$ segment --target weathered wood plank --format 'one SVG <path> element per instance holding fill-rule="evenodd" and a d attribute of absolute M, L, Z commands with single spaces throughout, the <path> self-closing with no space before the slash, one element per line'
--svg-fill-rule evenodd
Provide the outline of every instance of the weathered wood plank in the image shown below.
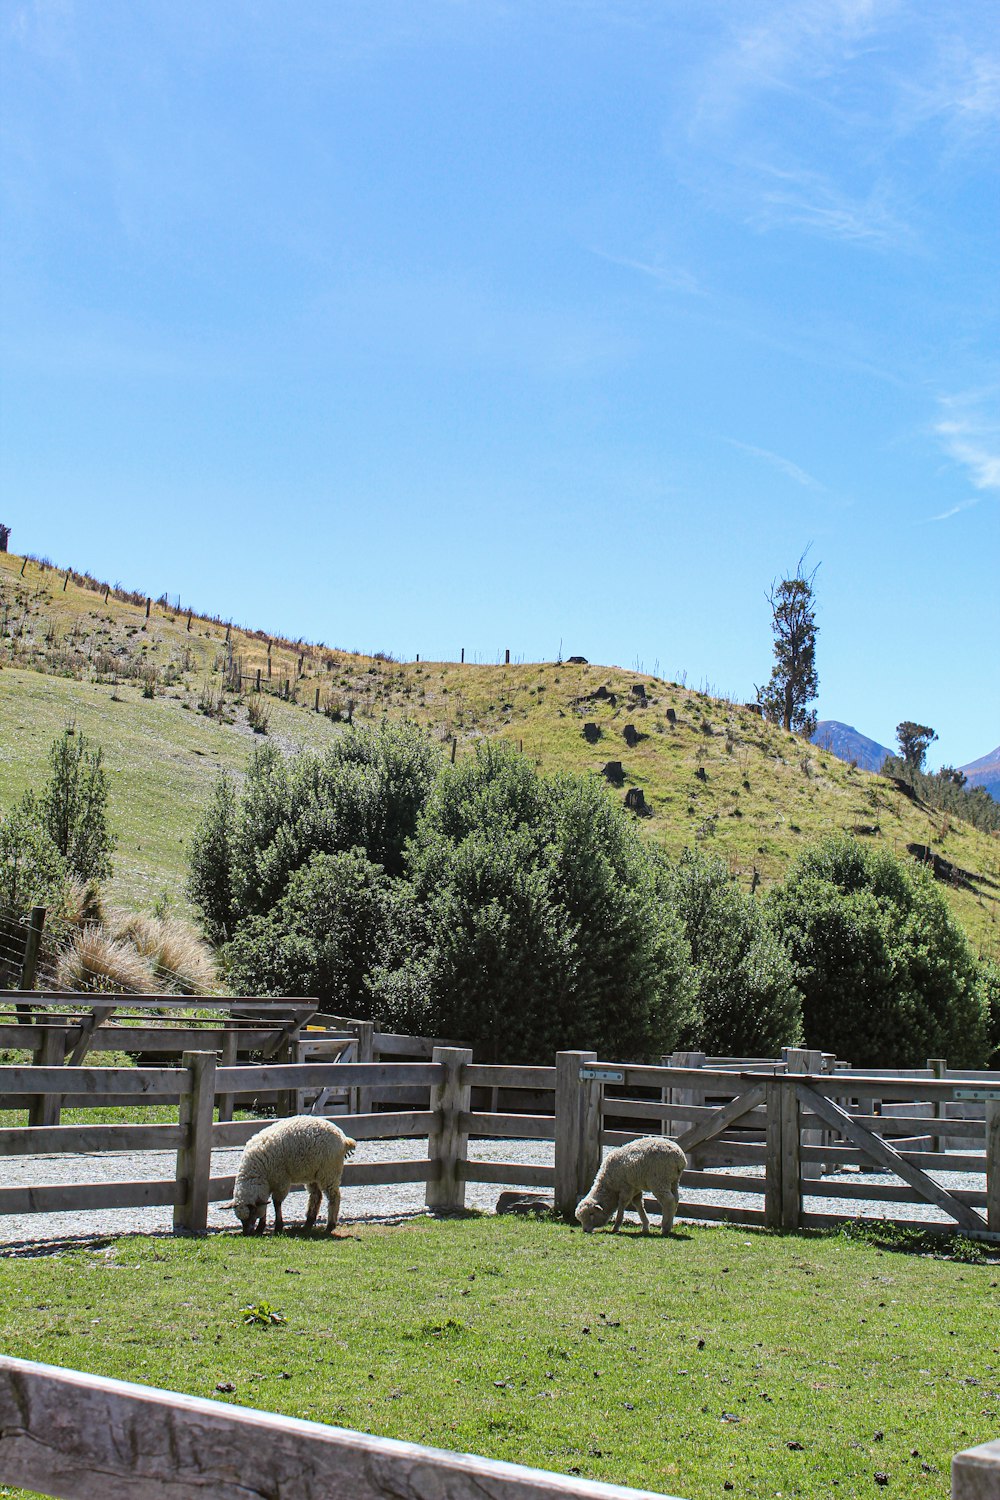
<path fill-rule="evenodd" d="M 659 1121 L 674 1119 L 695 1123 L 714 1115 L 723 1107 L 722 1103 L 697 1105 L 674 1102 L 661 1103 L 651 1100 L 622 1099 L 609 1095 L 605 1091 L 604 1108 L 605 1116 L 614 1116 L 625 1119 L 632 1118 Z M 753 1112 L 754 1121 L 761 1122 L 765 1116 L 762 1106 Z"/>
<path fill-rule="evenodd" d="M 797 1082 L 796 1089 L 798 1096 L 835 1129 L 864 1150 L 877 1162 L 888 1170 L 895 1173 L 917 1190 L 921 1197 L 947 1212 L 962 1228 L 984 1228 L 984 1221 L 980 1216 L 906 1159 L 890 1145 L 853 1120 L 849 1113 L 842 1109 L 832 1100 L 821 1097 L 808 1086 Z"/>
<path fill-rule="evenodd" d="M 440 1212 L 460 1211 L 465 1205 L 465 1184 L 461 1169 L 468 1153 L 468 1135 L 463 1122 L 469 1111 L 471 1087 L 465 1075 L 473 1055 L 471 1049 L 435 1047 L 433 1056 L 441 1081 L 433 1087 L 430 1102 L 434 1121 L 428 1137 L 428 1159 L 435 1163 L 435 1174 L 428 1181 L 425 1200 L 427 1208 Z"/>
<path fill-rule="evenodd" d="M 677 1142 L 685 1152 L 717 1136 L 765 1102 L 767 1085 L 758 1083 L 742 1092 L 720 1109 L 714 1110 L 710 1116 L 693 1124 L 677 1138 Z"/>
<path fill-rule="evenodd" d="M 992 1100 L 987 1103 L 985 1152 L 986 1160 L 987 1197 L 986 1212 L 988 1227 L 991 1231 L 1000 1232 L 1000 1101 Z"/>
<path fill-rule="evenodd" d="M 951 1468 L 951 1500 L 995 1500 L 1000 1494 L 1000 1440 L 962 1451 L 953 1458 Z"/>
<path fill-rule="evenodd" d="M 551 1066 L 491 1065 L 473 1063 L 469 1066 L 467 1074 L 468 1082 L 473 1086 L 508 1088 L 554 1089 L 556 1085 L 556 1068 Z"/>
<path fill-rule="evenodd" d="M 433 1086 L 441 1080 L 440 1067 L 433 1063 L 375 1063 L 371 1064 L 315 1063 L 242 1066 L 217 1069 L 217 1089 L 221 1092 L 234 1093 L 249 1092 L 256 1093 L 314 1087 L 401 1086 Z M 4 1079 L 0 1075 L 0 1088 L 4 1087 Z"/>
<path fill-rule="evenodd" d="M 800 1097 L 784 1080 L 779 1086 L 781 1125 L 781 1229 L 791 1231 L 799 1228 L 802 1202 L 801 1167 L 801 1130 L 799 1116 Z"/>
<path fill-rule="evenodd" d="M 470 1135 L 546 1140 L 555 1140 L 555 1116 L 470 1112 L 463 1116 L 463 1127 Z"/>
<path fill-rule="evenodd" d="M 90 1047 L 95 1033 L 108 1018 L 113 1014 L 116 1006 L 112 1003 L 94 1005 L 90 1013 L 79 1023 L 77 1036 L 66 1060 L 68 1066 L 80 1066 Z"/>
<path fill-rule="evenodd" d="M 405 1112 L 358 1115 L 336 1115 L 335 1122 L 344 1132 L 358 1140 L 420 1137 L 428 1135 L 434 1117 L 430 1111 L 411 1111 Z M 261 1118 L 253 1120 L 217 1123 L 213 1128 L 213 1148 L 242 1146 L 261 1130 L 275 1121 Z"/>
<path fill-rule="evenodd" d="M 0 1358 L 0 1479 L 69 1500 L 187 1500 L 194 1495 L 211 1495 L 213 1500 L 240 1500 L 266 1495 L 272 1500 L 395 1500 L 435 1496 L 443 1500 L 659 1500 L 664 1497 L 369 1435 L 19 1360 Z"/>
<path fill-rule="evenodd" d="M 710 1092 L 735 1093 L 744 1077 L 752 1082 L 761 1082 L 760 1072 L 749 1072 L 745 1074 L 739 1069 L 713 1069 L 706 1067 L 693 1068 L 630 1064 L 598 1060 L 594 1062 L 594 1067 L 624 1072 L 624 1082 L 626 1086 L 658 1088 L 676 1086 L 705 1089 Z"/>
<path fill-rule="evenodd" d="M 0 1156 L 25 1156 L 29 1155 L 112 1151 L 174 1149 L 182 1139 L 179 1126 L 170 1124 L 113 1124 L 109 1125 L 63 1125 L 47 1127 L 13 1127 L 0 1129 Z"/>
<path fill-rule="evenodd" d="M 729 1222 L 765 1227 L 765 1210 L 751 1207 L 724 1207 L 714 1203 L 690 1199 L 681 1202 L 677 1214 L 678 1220 L 703 1220 L 711 1222 Z"/>
<path fill-rule="evenodd" d="M 11 1095 L 50 1093 L 96 1096 L 111 1092 L 142 1096 L 177 1095 L 185 1086 L 183 1073 L 176 1069 L 138 1069 L 83 1067 L 34 1067 L 27 1064 L 0 1068 L 0 1093 Z"/>
<path fill-rule="evenodd" d="M 553 1188 L 555 1184 L 555 1168 L 550 1166 L 500 1162 L 466 1161 L 461 1164 L 460 1169 L 463 1180 L 467 1182 L 493 1183 L 532 1188 Z"/>
<path fill-rule="evenodd" d="M 208 1182 L 210 1177 L 216 1064 L 214 1052 L 184 1052 L 182 1060 L 189 1079 L 188 1089 L 180 1100 L 179 1123 L 182 1139 L 177 1151 L 175 1176 L 181 1192 L 175 1202 L 173 1221 L 174 1233 L 203 1235 L 207 1232 Z"/>
<path fill-rule="evenodd" d="M 907 1185 L 877 1184 L 854 1180 L 846 1181 L 839 1177 L 834 1181 L 811 1180 L 804 1188 L 805 1193 L 811 1197 L 906 1203 L 926 1207 L 926 1200 L 914 1189 Z M 972 1206 L 984 1206 L 986 1202 L 986 1191 L 974 1189 L 952 1189 L 953 1196 L 963 1203 Z"/>
<path fill-rule="evenodd" d="M 768 1109 L 768 1123 L 765 1140 L 765 1222 L 769 1229 L 781 1229 L 781 1174 L 784 1164 L 781 1155 L 781 1143 L 784 1125 L 781 1107 L 781 1083 L 766 1083 L 765 1088 L 766 1105 Z"/>
<path fill-rule="evenodd" d="M 557 1212 L 568 1221 L 573 1221 L 577 1204 L 590 1188 L 601 1162 L 602 1085 L 598 1080 L 580 1078 L 581 1069 L 593 1067 L 597 1054 L 587 1051 L 563 1051 L 556 1054 L 555 1117 L 555 1201 Z"/>
<path fill-rule="evenodd" d="M 127 1207 L 170 1206 L 175 1202 L 179 1189 L 173 1178 L 167 1180 L 105 1183 L 97 1184 L 68 1184 L 4 1187 L 0 1189 L 0 1215 L 68 1212 Z"/>

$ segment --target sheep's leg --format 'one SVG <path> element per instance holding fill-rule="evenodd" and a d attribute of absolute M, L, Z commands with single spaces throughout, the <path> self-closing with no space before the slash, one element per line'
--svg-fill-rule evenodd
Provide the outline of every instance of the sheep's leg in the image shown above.
<path fill-rule="evenodd" d="M 627 1197 L 621 1196 L 619 1199 L 615 1221 L 613 1226 L 612 1233 L 618 1233 L 623 1221 L 624 1214 L 628 1205 Z"/>
<path fill-rule="evenodd" d="M 641 1189 L 634 1200 L 634 1206 L 637 1210 L 640 1218 L 643 1235 L 648 1235 L 650 1231 L 649 1224 L 649 1220 L 644 1206 L 643 1197 L 643 1192 Z"/>
<path fill-rule="evenodd" d="M 339 1216 L 341 1194 L 339 1184 L 331 1187 L 327 1190 L 328 1209 L 327 1226 L 327 1232 L 332 1233 L 336 1228 Z"/>
<path fill-rule="evenodd" d="M 282 1213 L 282 1205 L 285 1195 L 275 1191 L 272 1195 L 272 1200 L 274 1207 L 275 1216 L 274 1229 L 274 1233 L 282 1233 L 284 1228 Z"/>
<path fill-rule="evenodd" d="M 659 1200 L 662 1214 L 661 1233 L 666 1236 L 671 1232 L 675 1216 L 679 1206 L 679 1197 L 676 1193 L 672 1195 L 665 1195 L 663 1199 Z"/>
<path fill-rule="evenodd" d="M 322 1198 L 322 1189 L 318 1183 L 309 1183 L 309 1196 L 305 1224 L 307 1229 L 313 1228 L 316 1222 Z"/>
<path fill-rule="evenodd" d="M 256 1226 L 251 1230 L 255 1235 L 259 1236 L 264 1234 L 266 1226 L 267 1208 L 266 1199 L 257 1213 Z"/>

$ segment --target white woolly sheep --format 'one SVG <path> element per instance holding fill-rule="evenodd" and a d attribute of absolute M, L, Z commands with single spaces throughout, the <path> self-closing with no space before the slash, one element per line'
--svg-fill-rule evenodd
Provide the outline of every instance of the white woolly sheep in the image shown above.
<path fill-rule="evenodd" d="M 264 1234 L 268 1196 L 274 1201 L 275 1233 L 283 1231 L 282 1204 L 293 1183 L 305 1183 L 310 1191 L 305 1223 L 308 1229 L 315 1224 L 324 1191 L 328 1202 L 327 1231 L 332 1233 L 337 1223 L 340 1204 L 340 1182 L 345 1157 L 353 1152 L 356 1143 L 331 1122 L 320 1117 L 303 1115 L 282 1119 L 260 1131 L 245 1145 L 234 1187 L 233 1208 L 242 1225 L 243 1235 Z"/>
<path fill-rule="evenodd" d="M 619 1231 L 626 1209 L 638 1209 L 644 1235 L 649 1233 L 649 1222 L 643 1203 L 643 1193 L 648 1192 L 658 1202 L 662 1216 L 662 1235 L 669 1234 L 677 1211 L 679 1179 L 687 1164 L 685 1153 L 675 1141 L 663 1136 L 640 1137 L 607 1153 L 590 1190 L 577 1206 L 576 1217 L 587 1233 L 606 1223 L 617 1209 L 613 1232 Z"/>

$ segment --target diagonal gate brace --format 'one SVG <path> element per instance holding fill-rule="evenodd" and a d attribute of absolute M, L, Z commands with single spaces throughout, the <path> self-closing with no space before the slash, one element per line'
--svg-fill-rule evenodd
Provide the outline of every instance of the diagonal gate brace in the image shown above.
<path fill-rule="evenodd" d="M 764 1085 L 758 1084 L 739 1094 L 726 1105 L 713 1112 L 710 1117 L 697 1121 L 677 1138 L 677 1143 L 687 1154 L 694 1148 L 717 1136 L 766 1101 L 766 1090 Z"/>
<path fill-rule="evenodd" d="M 800 1101 L 833 1128 L 864 1151 L 885 1169 L 899 1176 L 924 1198 L 951 1216 L 961 1227 L 980 1231 L 986 1228 L 985 1220 L 974 1210 L 939 1185 L 925 1172 L 910 1163 L 888 1143 L 862 1125 L 832 1100 L 803 1084 L 796 1083 L 796 1091 Z"/>

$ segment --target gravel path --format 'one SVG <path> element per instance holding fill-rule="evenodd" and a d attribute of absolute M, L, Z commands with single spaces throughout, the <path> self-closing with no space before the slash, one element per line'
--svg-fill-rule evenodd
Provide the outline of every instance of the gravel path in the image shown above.
<path fill-rule="evenodd" d="M 21 1252 L 31 1244 L 136 1233 L 151 1234 L 171 1232 L 172 1210 L 167 1207 L 0 1216 L 0 1255 Z M 162 1179 L 174 1177 L 175 1152 L 94 1153 L 8 1158 L 3 1162 L 2 1181 L 9 1186 Z M 425 1188 L 421 1182 L 387 1186 L 343 1188 L 341 1222 L 393 1221 L 423 1212 Z M 841 1212 L 868 1217 L 903 1217 L 919 1222 L 947 1222 L 947 1215 L 929 1206 L 806 1196 L 803 1205 L 806 1212 Z M 552 1142 L 474 1139 L 470 1144 L 471 1159 L 552 1165 Z M 353 1161 L 413 1160 L 426 1157 L 427 1139 L 359 1142 Z M 717 1169 L 719 1189 L 697 1189 L 698 1200 L 724 1206 L 763 1208 L 763 1197 L 724 1190 L 726 1169 Z M 467 1189 L 467 1207 L 492 1212 L 503 1185 L 469 1183 Z M 948 1188 L 982 1188 L 983 1177 L 966 1172 L 935 1172 L 935 1179 Z M 213 1176 L 235 1174 L 241 1152 L 240 1147 L 213 1152 Z M 880 1184 L 896 1181 L 889 1174 L 851 1174 L 827 1176 L 823 1181 Z M 209 1228 L 234 1229 L 237 1223 L 230 1209 L 209 1205 Z M 306 1193 L 292 1193 L 286 1203 L 286 1219 L 292 1224 L 305 1218 Z M 743 1167 L 742 1175 L 763 1175 L 763 1168 Z M 684 1217 L 684 1192 L 680 1212 Z"/>

